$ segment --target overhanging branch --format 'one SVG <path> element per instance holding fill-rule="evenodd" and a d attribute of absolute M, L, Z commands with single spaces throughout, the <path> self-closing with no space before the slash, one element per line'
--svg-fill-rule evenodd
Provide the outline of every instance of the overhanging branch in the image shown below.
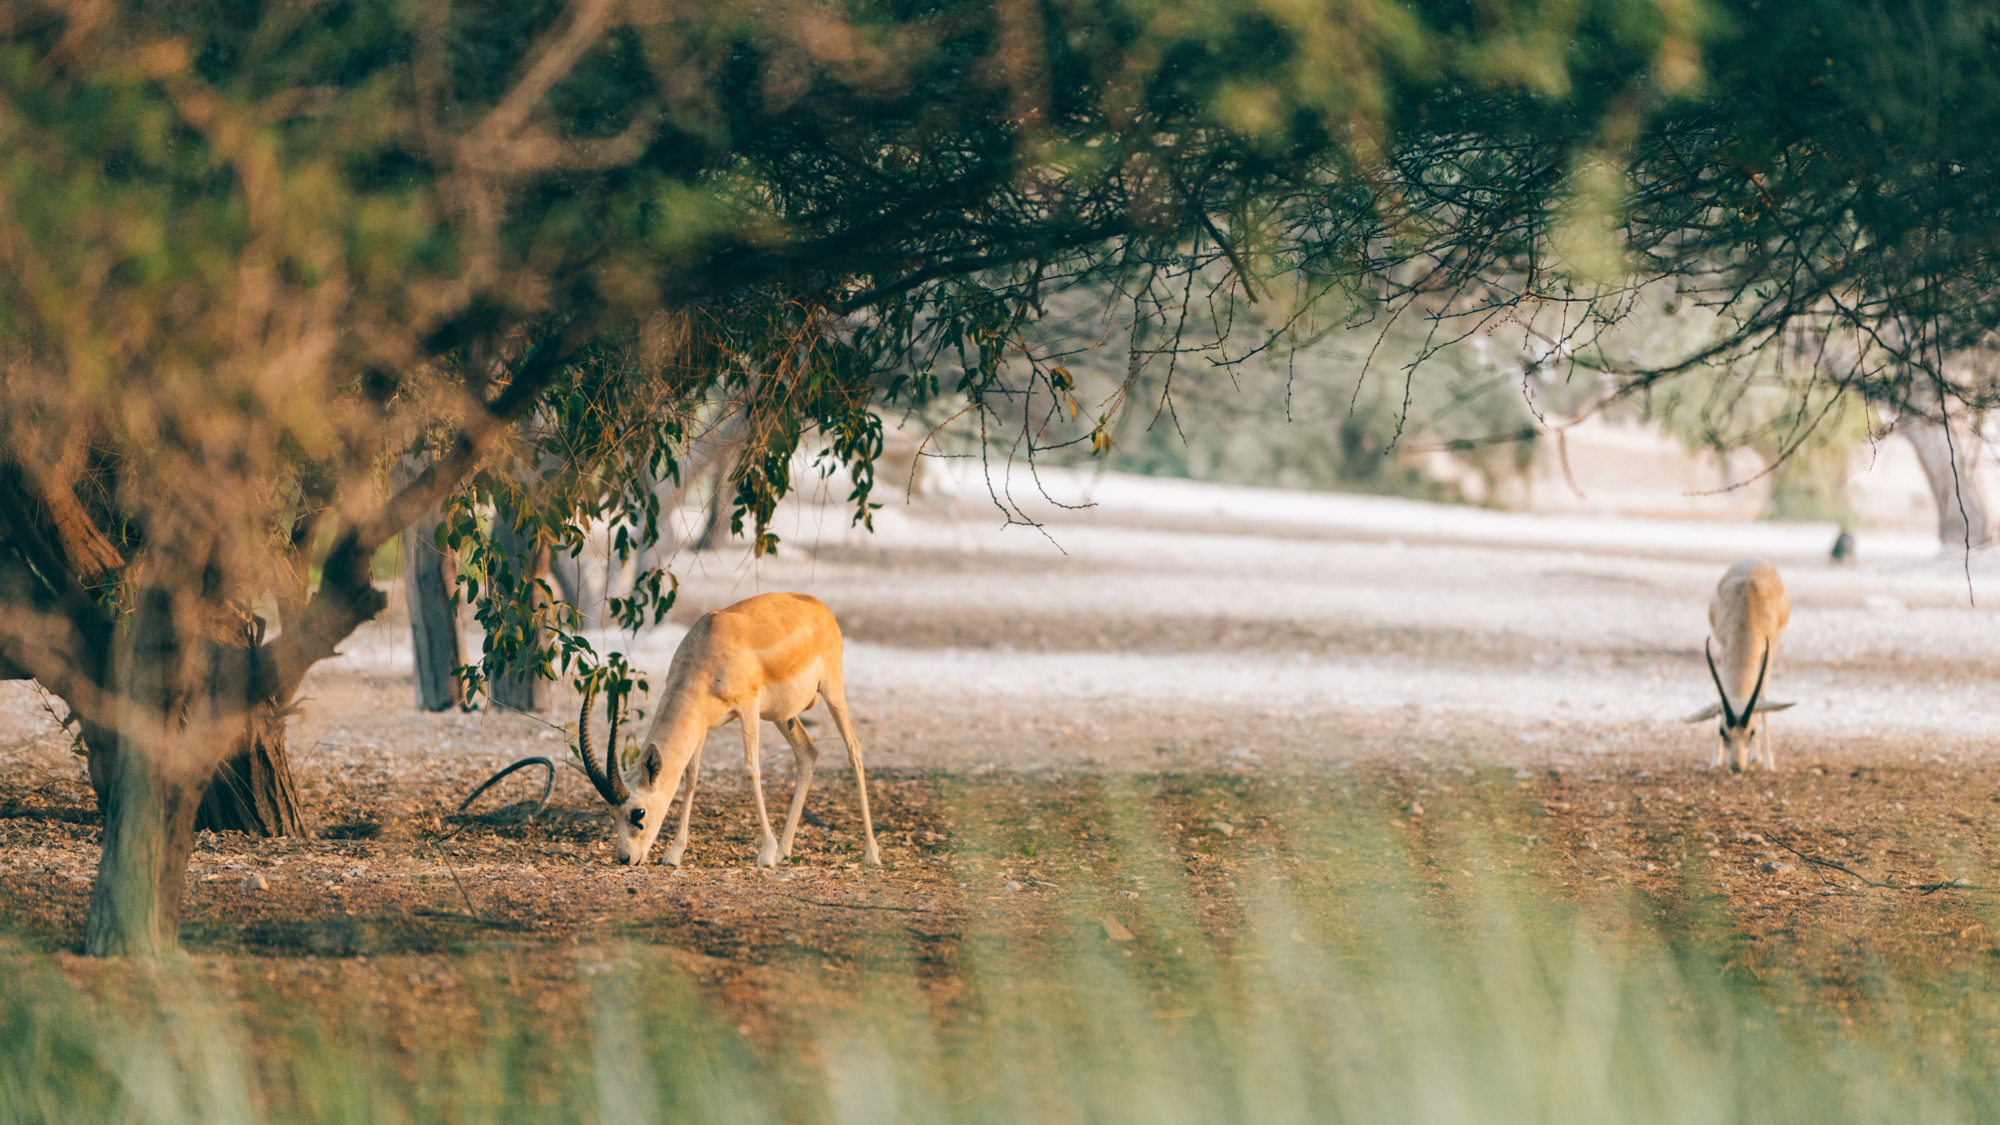
<path fill-rule="evenodd" d="M 577 314 L 562 333 L 537 345 L 497 397 L 470 413 L 451 447 L 372 515 L 350 525 L 335 541 L 322 565 L 322 581 L 316 593 L 299 614 L 297 624 L 259 650 L 253 697 L 282 701 L 294 694 L 310 666 L 334 654 L 337 645 L 385 607 L 386 597 L 371 584 L 370 569 L 375 552 L 425 512 L 441 503 L 465 478 L 517 418 L 527 412 L 575 350 L 576 343 L 594 323 L 594 315 Z"/>

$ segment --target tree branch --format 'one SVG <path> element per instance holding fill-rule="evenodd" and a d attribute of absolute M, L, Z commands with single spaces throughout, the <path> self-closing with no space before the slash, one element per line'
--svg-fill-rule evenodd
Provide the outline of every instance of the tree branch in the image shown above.
<path fill-rule="evenodd" d="M 0 650 L 8 661 L 81 710 L 92 706 L 103 685 L 96 667 L 106 656 L 112 625 L 90 592 L 81 585 L 74 563 L 48 542 L 22 495 L 26 482 L 17 465 L 0 469 L 0 524 L 19 558 L 7 583 L 16 587 L 14 600 L 31 619 L 23 624 L 12 611 L 0 624 Z M 102 723 L 108 718 L 100 708 L 87 716 Z"/>
<path fill-rule="evenodd" d="M 387 598 L 373 586 L 370 575 L 373 556 L 388 541 L 455 490 L 510 425 L 533 405 L 572 353 L 584 330 L 594 325 L 594 316 L 577 314 L 560 334 L 537 345 L 499 396 L 470 413 L 452 446 L 370 517 L 352 523 L 334 543 L 322 565 L 322 582 L 295 624 L 260 650 L 252 696 L 281 702 L 292 697 L 311 665 L 335 654 L 335 646 L 384 608 Z"/>
<path fill-rule="evenodd" d="M 86 581 L 96 579 L 108 572 L 124 569 L 125 558 L 89 517 L 70 485 L 54 480 L 44 480 L 39 497 L 47 507 L 52 528 L 64 554 L 72 564 L 74 577 Z"/>
<path fill-rule="evenodd" d="M 75 661 L 78 653 L 101 655 L 102 636 L 94 640 L 63 614 L 35 610 L 28 598 L 0 597 L 0 661 L 8 665 L 8 678 L 31 678 L 59 697 L 86 720 L 101 726 L 109 726 L 116 717 L 112 703 L 92 669 Z M 39 580 L 19 557 L 10 556 L 0 559 L 0 588 L 24 586 Z"/>

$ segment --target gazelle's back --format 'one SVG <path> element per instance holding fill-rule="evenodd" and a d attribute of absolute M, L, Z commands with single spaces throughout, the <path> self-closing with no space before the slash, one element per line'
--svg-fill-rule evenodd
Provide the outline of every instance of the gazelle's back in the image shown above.
<path fill-rule="evenodd" d="M 791 681 L 822 655 L 831 653 L 836 661 L 841 648 L 839 628 L 831 612 L 814 597 L 792 593 L 763 594 L 702 616 L 690 631 L 677 655 L 668 679 L 704 675 L 714 677 L 707 690 L 718 699 L 734 700 L 760 683 Z"/>
<path fill-rule="evenodd" d="M 1709 618 L 1714 635 L 1721 644 L 1721 675 L 1734 705 L 1746 700 L 1755 687 L 1761 662 L 1768 650 L 1775 660 L 1775 649 L 1789 621 L 1789 598 L 1777 569 L 1758 560 L 1744 559 L 1731 566 L 1722 579 L 1710 604 Z"/>

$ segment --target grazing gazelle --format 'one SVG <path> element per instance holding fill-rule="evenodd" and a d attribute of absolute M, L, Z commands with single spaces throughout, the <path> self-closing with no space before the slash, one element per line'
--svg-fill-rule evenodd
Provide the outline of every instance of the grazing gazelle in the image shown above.
<path fill-rule="evenodd" d="M 1789 620 L 1790 601 L 1776 569 L 1755 559 L 1744 559 L 1729 567 L 1710 602 L 1709 619 L 1715 639 L 1723 644 L 1722 671 L 1718 671 L 1713 649 L 1705 642 L 1709 670 L 1719 693 L 1719 701 L 1686 718 L 1691 723 L 1721 716 L 1723 721 L 1712 767 L 1721 767 L 1726 752 L 1732 770 L 1740 771 L 1760 758 L 1767 769 L 1777 768 L 1761 714 L 1788 708 L 1794 705 L 1760 698 L 1775 649 Z"/>
<path fill-rule="evenodd" d="M 861 749 L 849 721 L 842 675 L 842 637 L 832 613 L 817 599 L 797 593 L 771 593 L 753 597 L 698 619 L 676 651 L 655 718 L 640 750 L 637 772 L 629 787 L 618 759 L 615 719 L 603 769 L 597 764 L 587 731 L 591 699 L 584 700 L 580 747 L 585 768 L 603 799 L 615 809 L 615 850 L 620 864 L 641 864 L 658 835 L 683 773 L 689 782 L 675 837 L 663 859 L 677 866 L 687 844 L 692 803 L 703 742 L 709 730 L 733 720 L 741 722 L 746 765 L 762 832 L 758 866 L 775 866 L 781 856 L 789 856 L 819 753 L 798 715 L 822 698 L 846 747 L 858 787 L 867 864 L 881 863 L 870 816 Z M 763 719 L 773 720 L 791 745 L 797 766 L 795 788 L 781 841 L 773 835 L 761 782 L 759 731 Z"/>

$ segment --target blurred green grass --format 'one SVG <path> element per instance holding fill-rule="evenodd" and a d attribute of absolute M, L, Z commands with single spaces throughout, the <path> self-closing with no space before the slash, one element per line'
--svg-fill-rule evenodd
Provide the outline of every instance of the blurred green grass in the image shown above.
<path fill-rule="evenodd" d="M 1943 969 L 1885 952 L 1836 995 L 1796 957 L 1745 970 L 1736 927 L 1691 865 L 1684 908 L 1668 911 L 1637 893 L 1580 898 L 1558 881 L 1499 861 L 1503 833 L 1458 820 L 1419 856 L 1385 811 L 1350 805 L 1289 821 L 1283 848 L 1303 860 L 1294 878 L 1250 862 L 1191 879 L 1172 846 L 1189 812 L 1116 781 L 1079 787 L 1059 807 L 1009 801 L 1009 816 L 970 816 L 959 847 L 995 876 L 1024 861 L 1024 842 L 1069 851 L 1071 876 L 1028 917 L 1011 906 L 1030 892 L 990 892 L 959 915 L 953 955 L 942 959 L 893 913 L 870 913 L 869 955 L 834 975 L 808 946 L 720 989 L 715 966 L 664 944 L 476 943 L 449 957 L 295 958 L 203 954 L 156 966 L 82 961 L 20 939 L 0 939 L 0 1122 L 695 1122 L 1157 1125 L 1230 1122 L 1478 1123 L 1973 1122 L 1995 1120 L 2000 1020 L 1991 956 L 1964 957 Z M 1280 787 L 1234 816 L 1273 815 L 1297 793 Z M 1195 790 L 1211 811 L 1240 798 L 1219 784 Z M 1476 796 L 1492 809 L 1516 795 L 1498 787 Z"/>

